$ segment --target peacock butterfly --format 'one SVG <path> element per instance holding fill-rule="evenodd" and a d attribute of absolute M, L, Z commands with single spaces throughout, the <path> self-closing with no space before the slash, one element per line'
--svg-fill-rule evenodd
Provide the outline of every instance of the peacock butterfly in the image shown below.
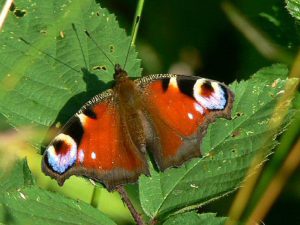
<path fill-rule="evenodd" d="M 150 151 L 158 168 L 162 171 L 170 167 L 177 167 L 192 158 L 201 156 L 200 144 L 209 123 L 213 122 L 218 117 L 224 117 L 230 120 L 234 96 L 233 92 L 225 85 L 216 81 L 198 77 L 170 74 L 158 74 L 146 76 L 135 80 L 129 78 L 127 73 L 117 63 L 114 74 L 115 84 L 113 88 L 97 95 L 87 102 L 66 124 L 46 149 L 43 156 L 42 167 L 43 172 L 56 180 L 61 185 L 72 175 L 86 176 L 104 184 L 109 191 L 115 190 L 118 185 L 136 182 L 141 174 L 149 175 L 146 151 Z"/>

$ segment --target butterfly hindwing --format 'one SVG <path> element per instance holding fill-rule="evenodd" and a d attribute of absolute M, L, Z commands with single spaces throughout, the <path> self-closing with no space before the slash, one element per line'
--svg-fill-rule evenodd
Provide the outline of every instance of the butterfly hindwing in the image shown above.
<path fill-rule="evenodd" d="M 65 126 L 48 147 L 44 155 L 43 166 L 43 171 L 47 174 L 56 179 L 61 185 L 70 175 L 79 175 L 88 177 L 101 182 L 110 190 L 114 189 L 118 185 L 136 181 L 141 173 L 148 174 L 148 168 L 144 153 L 133 143 L 129 133 L 124 128 L 123 123 L 118 106 L 113 100 L 115 97 L 111 89 L 99 95 L 90 100 Z"/>
<path fill-rule="evenodd" d="M 209 123 L 214 121 L 218 117 L 223 117 L 230 118 L 234 95 L 227 86 L 216 81 L 192 76 L 166 74 L 152 75 L 135 81 L 141 88 L 142 96 L 146 110 L 147 119 L 151 132 L 148 132 L 148 148 L 152 152 L 156 162 L 161 170 L 165 169 L 172 166 L 180 166 L 184 161 L 201 155 L 200 144 Z"/>

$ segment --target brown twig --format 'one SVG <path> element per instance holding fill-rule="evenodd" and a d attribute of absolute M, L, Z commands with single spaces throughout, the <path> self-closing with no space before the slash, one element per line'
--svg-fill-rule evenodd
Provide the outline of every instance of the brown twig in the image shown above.
<path fill-rule="evenodd" d="M 125 186 L 119 185 L 121 186 L 118 186 L 116 190 L 117 190 L 119 194 L 120 194 L 123 201 L 125 203 L 134 219 L 137 224 L 138 225 L 143 225 L 145 224 L 140 214 L 137 212 L 128 196 L 126 191 L 124 187 Z"/>

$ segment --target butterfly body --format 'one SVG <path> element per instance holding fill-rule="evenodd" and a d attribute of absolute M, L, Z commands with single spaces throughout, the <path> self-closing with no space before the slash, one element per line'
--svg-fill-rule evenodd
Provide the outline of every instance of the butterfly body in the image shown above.
<path fill-rule="evenodd" d="M 78 113 L 71 118 L 46 149 L 42 165 L 43 172 L 54 178 L 62 185 L 66 179 L 72 175 L 79 175 L 88 177 L 101 182 L 106 186 L 108 190 L 113 190 L 119 185 L 137 181 L 140 174 L 149 175 L 147 156 L 147 151 L 152 155 L 158 168 L 162 171 L 170 167 L 179 166 L 184 162 L 192 158 L 201 156 L 200 143 L 209 123 L 213 122 L 218 117 L 224 117 L 229 118 L 234 98 L 234 94 L 225 85 L 215 81 L 197 77 L 168 74 L 151 75 L 135 80 L 131 80 L 125 71 L 116 64 L 114 77 L 116 82 L 114 87 L 94 97 L 81 108 Z"/>

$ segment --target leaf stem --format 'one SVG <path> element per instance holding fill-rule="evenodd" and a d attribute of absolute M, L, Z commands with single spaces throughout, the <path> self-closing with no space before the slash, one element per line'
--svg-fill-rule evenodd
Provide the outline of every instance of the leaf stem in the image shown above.
<path fill-rule="evenodd" d="M 134 219 L 137 225 L 143 225 L 145 224 L 140 214 L 137 212 L 129 198 L 125 189 L 123 185 L 121 185 L 116 188 L 118 189 L 116 189 L 121 196 L 123 202 L 125 203 Z"/>

